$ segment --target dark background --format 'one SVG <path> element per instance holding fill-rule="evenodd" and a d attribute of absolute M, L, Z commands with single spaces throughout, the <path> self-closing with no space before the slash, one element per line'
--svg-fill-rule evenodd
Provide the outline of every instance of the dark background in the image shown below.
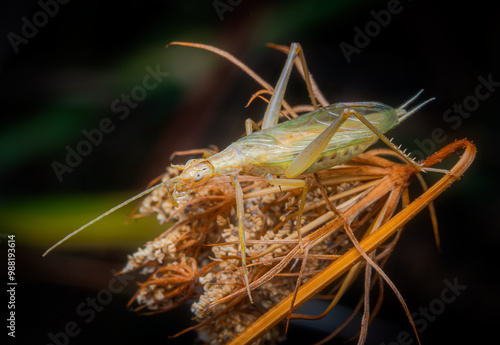
<path fill-rule="evenodd" d="M 66 234 L 146 186 L 149 181 L 163 172 L 173 151 L 207 147 L 211 143 L 223 148 L 241 135 L 245 118 L 260 119 L 264 106 L 260 101 L 245 110 L 244 105 L 259 86 L 230 63 L 207 52 L 186 47 L 164 47 L 173 40 L 211 44 L 234 54 L 274 86 L 286 56 L 264 46 L 266 42 L 302 44 L 311 72 L 329 101 L 378 101 L 396 106 L 423 88 L 423 98 L 438 98 L 389 134 L 399 143 L 415 153 L 436 128 L 442 128 L 447 138 L 429 149 L 429 153 L 456 139 L 469 138 L 478 146 L 478 157 L 464 177 L 436 200 L 443 252 L 437 252 L 427 211 L 410 222 L 386 269 L 414 312 L 440 298 L 445 279 L 468 287 L 420 334 L 423 344 L 437 344 L 469 339 L 479 342 L 497 331 L 499 302 L 496 265 L 499 246 L 498 151 L 498 88 L 457 126 L 443 118 L 445 112 L 474 94 L 480 76 L 500 81 L 498 63 L 499 11 L 488 2 L 465 2 L 400 1 L 403 9 L 348 62 L 339 47 L 342 41 L 354 46 L 355 26 L 363 30 L 373 18 L 372 12 L 387 9 L 388 1 L 289 1 L 285 2 L 241 1 L 219 16 L 212 1 L 133 1 L 107 2 L 75 0 L 60 6 L 51 18 L 15 50 L 8 38 L 14 33 L 21 36 L 24 16 L 31 22 L 42 7 L 35 1 L 3 1 L 0 10 L 0 107 L 2 114 L 0 132 L 0 211 L 2 262 L 6 262 L 6 235 L 16 234 L 16 339 L 8 343 L 50 344 L 49 333 L 60 333 L 69 322 L 74 320 L 82 331 L 66 343 L 73 344 L 191 343 L 194 333 L 173 340 L 168 337 L 190 325 L 189 307 L 158 316 L 140 316 L 125 307 L 135 288 L 131 283 L 86 324 L 76 311 L 79 304 L 95 297 L 112 280 L 112 271 L 123 268 L 128 254 L 163 231 L 154 219 L 124 225 L 127 209 L 77 236 L 43 259 L 40 254 Z M 412 330 L 394 295 L 389 290 L 377 321 L 369 329 L 368 344 L 395 343 L 398 333 Z M 56 161 L 65 164 L 67 146 L 74 148 L 85 138 L 81 131 L 96 129 L 103 118 L 110 118 L 115 127 L 60 183 L 51 165 Z M 141 83 L 148 67 L 170 73 L 122 121 L 109 105 Z M 290 327 L 288 344 L 312 343 L 327 334 L 329 327 L 319 331 L 307 323 Z M 285 98 L 294 105 L 307 103 L 307 93 L 295 71 Z M 345 300 L 346 306 L 353 306 L 362 286 Z M 8 297 L 4 292 L 0 310 L 6 311 Z M 428 174 L 429 183 L 440 177 Z M 353 336 L 353 331 L 345 333 L 343 339 Z"/>

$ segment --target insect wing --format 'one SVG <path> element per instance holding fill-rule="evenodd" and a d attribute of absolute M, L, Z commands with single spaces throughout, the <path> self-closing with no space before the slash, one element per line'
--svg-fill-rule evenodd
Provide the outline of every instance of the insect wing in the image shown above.
<path fill-rule="evenodd" d="M 253 133 L 241 139 L 236 143 L 246 155 L 270 164 L 282 164 L 291 162 L 294 158 L 333 122 L 338 118 L 340 113 L 346 108 L 354 109 L 364 116 L 382 132 L 385 132 L 397 124 L 397 115 L 393 108 L 380 103 L 368 102 L 361 103 L 337 103 L 314 111 L 292 120 L 281 123 L 273 127 Z M 376 135 L 369 129 L 355 116 L 351 116 L 331 139 L 322 154 L 325 154 L 351 146 L 376 141 Z"/>

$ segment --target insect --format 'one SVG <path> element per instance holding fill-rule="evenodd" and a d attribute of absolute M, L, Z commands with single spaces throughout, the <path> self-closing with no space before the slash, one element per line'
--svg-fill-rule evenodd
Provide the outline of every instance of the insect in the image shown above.
<path fill-rule="evenodd" d="M 184 165 L 173 166 L 183 170 L 180 175 L 150 188 L 116 206 L 68 235 L 46 251 L 44 256 L 67 239 L 120 208 L 162 186 L 166 186 L 172 204 L 177 207 L 179 199 L 194 188 L 204 183 L 214 176 L 228 176 L 235 190 L 243 276 L 248 296 L 252 300 L 248 279 L 245 245 L 243 192 L 238 179 L 239 174 L 262 176 L 272 185 L 298 187 L 302 188 L 302 193 L 297 222 L 297 231 L 300 226 L 307 192 L 306 180 L 298 175 L 318 172 L 342 163 L 358 155 L 379 139 L 401 155 L 404 160 L 419 171 L 440 171 L 439 169 L 425 168 L 416 163 L 391 142 L 383 134 L 411 115 L 431 100 L 426 101 L 408 111 L 404 109 L 417 98 L 422 91 L 396 109 L 378 102 L 338 103 L 328 105 L 317 89 L 308 71 L 301 46 L 293 42 L 288 50 L 288 56 L 280 77 L 273 92 L 265 113 L 261 128 L 251 120 L 246 122 L 247 135 L 220 152 L 204 158 L 190 160 Z M 304 77 L 314 110 L 291 120 L 277 124 L 284 99 L 284 95 L 291 71 L 296 62 Z M 181 42 L 172 42 L 176 44 L 204 48 L 228 57 L 213 47 Z M 231 62 L 242 64 L 232 57 Z M 316 99 L 320 100 L 321 106 L 317 103 Z M 299 244 L 301 238 L 298 230 Z"/>

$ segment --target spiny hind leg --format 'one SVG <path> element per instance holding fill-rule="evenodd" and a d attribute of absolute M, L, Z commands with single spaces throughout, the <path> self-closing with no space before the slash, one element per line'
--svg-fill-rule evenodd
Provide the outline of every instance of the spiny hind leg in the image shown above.
<path fill-rule="evenodd" d="M 382 141 L 398 154 L 403 160 L 420 172 L 437 172 L 445 174 L 450 174 L 456 176 L 451 171 L 444 169 L 428 168 L 422 166 L 416 162 L 411 158 L 402 150 L 397 146 L 382 133 L 361 114 L 357 110 L 352 109 L 352 114 L 354 115 L 366 126 Z"/>
<path fill-rule="evenodd" d="M 243 194 L 241 186 L 237 178 L 237 175 L 230 175 L 231 182 L 235 189 L 236 200 L 237 212 L 238 224 L 238 228 L 240 239 L 242 265 L 242 268 L 244 281 L 247 292 L 249 298 L 251 303 L 253 303 L 253 301 L 249 284 L 247 263 L 246 260 L 246 245 L 244 228 L 243 223 L 244 209 L 243 198 Z"/>
<path fill-rule="evenodd" d="M 302 173 L 313 164 L 324 150 L 332 138 L 346 120 L 352 115 L 356 117 L 369 129 L 378 137 L 392 149 L 400 155 L 403 160 L 412 166 L 418 171 L 424 171 L 424 169 L 412 159 L 407 156 L 403 151 L 388 139 L 372 124 L 361 114 L 354 109 L 349 108 L 345 108 L 337 119 L 333 122 L 304 149 L 291 163 L 288 167 L 285 173 L 286 177 L 292 178 Z"/>
<path fill-rule="evenodd" d="M 302 188 L 301 198 L 300 200 L 298 218 L 297 216 L 296 229 L 298 238 L 301 252 L 304 252 L 302 238 L 300 230 L 301 226 L 302 218 L 306 200 L 308 188 L 306 181 L 301 179 L 297 179 L 277 178 L 273 177 L 271 174 L 267 174 L 266 177 L 267 182 L 275 186 L 281 186 L 298 187 Z"/>
<path fill-rule="evenodd" d="M 403 160 L 412 166 L 418 171 L 424 171 L 423 167 L 421 166 L 408 156 L 397 146 L 390 140 L 381 132 L 369 121 L 361 114 L 357 111 L 351 108 L 351 113 L 355 116 L 368 128 L 383 142 L 400 155 Z"/>

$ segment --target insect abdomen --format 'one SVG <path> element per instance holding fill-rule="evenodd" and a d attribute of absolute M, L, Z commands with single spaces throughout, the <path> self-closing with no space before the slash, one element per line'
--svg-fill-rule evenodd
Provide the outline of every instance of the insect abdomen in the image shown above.
<path fill-rule="evenodd" d="M 341 164 L 355 157 L 366 150 L 372 144 L 377 141 L 377 138 L 366 142 L 345 147 L 342 148 L 329 150 L 323 153 L 308 169 L 303 172 L 306 173 L 312 173 L 317 172 L 328 169 L 339 164 Z"/>

